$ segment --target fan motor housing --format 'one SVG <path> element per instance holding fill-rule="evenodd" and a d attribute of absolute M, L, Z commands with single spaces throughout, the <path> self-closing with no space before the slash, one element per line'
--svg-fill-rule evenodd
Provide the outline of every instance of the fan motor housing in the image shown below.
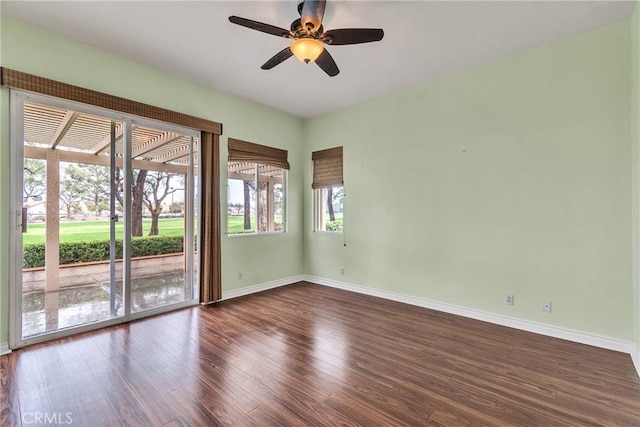
<path fill-rule="evenodd" d="M 323 32 L 323 25 L 320 26 L 317 31 L 310 32 L 302 27 L 301 19 L 296 19 L 291 23 L 290 28 L 291 32 L 297 37 L 304 37 L 321 38 L 319 37 Z"/>

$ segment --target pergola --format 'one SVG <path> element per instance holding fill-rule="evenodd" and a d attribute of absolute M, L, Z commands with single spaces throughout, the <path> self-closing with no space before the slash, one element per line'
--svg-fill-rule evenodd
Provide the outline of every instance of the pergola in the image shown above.
<path fill-rule="evenodd" d="M 59 290 L 59 204 L 60 162 L 79 163 L 93 165 L 110 166 L 111 159 L 112 119 L 56 107 L 25 101 L 24 106 L 24 158 L 42 159 L 46 161 L 46 256 L 45 267 L 46 271 L 45 290 L 50 291 Z M 137 169 L 187 175 L 190 159 L 197 165 L 197 150 L 191 155 L 191 136 L 161 130 L 133 124 L 132 129 L 132 168 Z M 116 167 L 123 168 L 123 123 L 115 120 L 115 159 Z"/>

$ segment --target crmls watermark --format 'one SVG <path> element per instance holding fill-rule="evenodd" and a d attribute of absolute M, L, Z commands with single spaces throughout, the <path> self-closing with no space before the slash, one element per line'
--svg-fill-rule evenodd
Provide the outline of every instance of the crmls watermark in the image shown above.
<path fill-rule="evenodd" d="M 23 412 L 21 419 L 23 424 L 26 425 L 49 424 L 58 424 L 56 425 L 72 424 L 73 420 L 72 413 L 70 412 Z"/>

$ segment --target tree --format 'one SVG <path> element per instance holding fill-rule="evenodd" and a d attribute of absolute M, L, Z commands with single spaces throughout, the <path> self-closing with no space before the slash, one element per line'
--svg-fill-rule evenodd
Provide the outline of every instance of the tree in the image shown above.
<path fill-rule="evenodd" d="M 89 189 L 87 185 L 87 172 L 75 164 L 69 164 L 61 163 L 62 174 L 62 178 L 60 182 L 60 201 L 66 212 L 66 217 L 71 219 L 73 213 L 82 209 L 81 201 L 87 197 Z"/>
<path fill-rule="evenodd" d="M 335 205 L 337 204 L 339 208 L 338 212 L 342 212 L 343 210 L 344 188 L 344 187 L 336 187 L 333 192 L 333 204 Z"/>
<path fill-rule="evenodd" d="M 46 191 L 46 163 L 42 160 L 39 159 L 25 158 L 23 168 L 23 199 L 25 203 L 30 198 L 34 199 L 42 196 Z"/>
<path fill-rule="evenodd" d="M 266 199 L 267 195 L 266 191 L 267 187 L 267 182 L 261 182 L 256 192 L 256 185 L 255 181 L 244 180 L 243 182 L 244 188 L 244 230 L 251 230 L 251 201 L 256 199 L 256 193 L 257 195 L 256 207 L 257 213 L 257 226 L 260 231 L 265 231 L 267 227 L 267 211 L 266 209 L 267 203 Z"/>
<path fill-rule="evenodd" d="M 183 203 L 178 202 L 174 202 L 169 205 L 169 207 L 170 213 L 175 214 L 182 214 L 183 212 Z M 179 189 L 173 189 L 175 190 L 174 192 L 178 190 Z"/>
<path fill-rule="evenodd" d="M 142 213 L 144 193 L 144 189 L 148 172 L 147 170 L 138 170 L 136 174 L 134 171 L 134 181 L 135 183 L 132 189 L 132 201 L 131 220 L 132 226 L 131 233 L 132 237 L 138 237 L 143 235 L 142 223 L 143 219 Z"/>
<path fill-rule="evenodd" d="M 142 213 L 144 192 L 144 188 L 148 171 L 146 170 L 134 170 L 132 173 L 133 177 L 132 194 L 131 232 L 132 237 L 139 237 L 143 235 L 142 222 L 143 218 Z M 121 169 L 116 169 L 115 186 L 118 190 L 123 188 L 123 178 Z M 122 209 L 124 207 L 123 194 L 121 191 L 116 191 L 116 197 Z"/>
<path fill-rule="evenodd" d="M 326 202 L 327 208 L 329 215 L 329 222 L 331 223 L 335 222 L 335 215 L 334 204 L 338 203 L 340 211 L 342 211 L 342 204 L 344 195 L 344 191 L 343 187 L 334 188 L 330 187 L 326 190 L 327 195 Z"/>
<path fill-rule="evenodd" d="M 268 227 L 268 218 L 267 218 L 270 214 L 267 210 L 267 200 L 268 196 L 267 192 L 268 184 L 267 182 L 260 182 L 258 188 L 259 188 L 257 201 L 258 217 L 258 226 L 259 231 L 267 231 Z"/>
<path fill-rule="evenodd" d="M 107 196 L 110 190 L 109 181 L 110 177 L 109 168 L 105 166 L 82 164 L 78 165 L 86 172 L 86 183 L 88 195 L 88 200 L 91 204 L 95 215 L 100 216 L 103 210 L 109 210 L 109 204 L 107 201 Z"/>
<path fill-rule="evenodd" d="M 143 199 L 144 206 L 148 209 L 151 214 L 151 228 L 149 234 L 151 236 L 159 234 L 158 222 L 160 214 L 162 211 L 162 203 L 166 197 L 181 189 L 174 188 L 170 186 L 170 181 L 176 175 L 169 173 L 156 171 L 147 175 L 143 195 Z"/>
<path fill-rule="evenodd" d="M 335 220 L 335 215 L 333 205 L 333 188 L 329 187 L 326 192 L 327 194 L 327 199 L 326 201 L 327 207 L 329 214 L 329 218 L 330 222 L 334 222 Z"/>
<path fill-rule="evenodd" d="M 109 212 L 110 210 L 110 202 L 105 200 L 101 200 L 103 201 L 100 201 L 97 207 L 97 213 L 95 213 L 99 216 L 101 215 L 103 211 L 105 211 Z"/>
<path fill-rule="evenodd" d="M 273 208 L 274 212 L 268 214 L 273 216 L 273 221 L 274 227 L 273 231 L 279 231 L 283 230 L 283 218 L 285 205 L 284 194 L 284 188 L 283 184 L 277 183 L 273 185 L 273 201 L 274 205 Z M 276 216 L 276 215 L 280 215 L 280 222 Z"/>
<path fill-rule="evenodd" d="M 275 184 L 273 188 L 274 194 L 274 212 L 277 214 L 283 214 L 284 210 L 284 189 L 282 184 Z"/>
<path fill-rule="evenodd" d="M 244 194 L 244 229 L 247 230 L 251 229 L 251 191 L 253 182 L 251 181 L 243 180 Z"/>

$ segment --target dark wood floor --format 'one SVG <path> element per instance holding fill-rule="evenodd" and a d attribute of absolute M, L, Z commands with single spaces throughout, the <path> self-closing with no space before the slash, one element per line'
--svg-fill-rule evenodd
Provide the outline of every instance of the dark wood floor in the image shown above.
<path fill-rule="evenodd" d="M 640 382 L 628 355 L 559 340 L 415 307 L 325 287 L 301 283 L 209 306 L 186 309 L 152 318 L 26 348 L 1 358 L 1 426 L 30 425 L 39 413 L 60 425 L 87 426 L 132 425 L 136 426 L 291 425 L 431 426 L 486 425 L 540 426 L 640 426 Z"/>

